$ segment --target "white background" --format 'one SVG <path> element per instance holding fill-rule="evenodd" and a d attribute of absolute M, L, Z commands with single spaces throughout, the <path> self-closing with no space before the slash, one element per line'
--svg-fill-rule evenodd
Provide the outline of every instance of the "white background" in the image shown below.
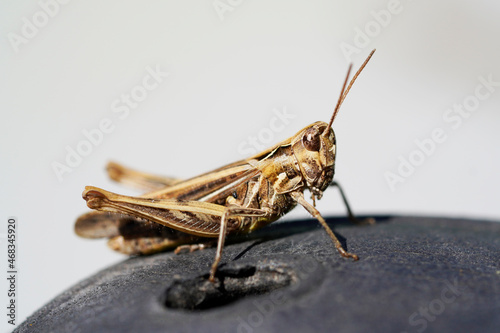
<path fill-rule="evenodd" d="M 137 193 L 109 181 L 103 169 L 107 161 L 115 160 L 137 169 L 185 178 L 242 158 L 239 146 L 271 125 L 274 109 L 285 110 L 295 116 L 280 132 L 274 132 L 273 144 L 315 121 L 329 120 L 349 63 L 341 49 L 342 42 L 355 46 L 356 31 L 372 28 L 365 44 L 352 57 L 356 70 L 373 47 L 378 50 L 354 86 L 334 124 L 338 148 L 336 178 L 343 184 L 356 212 L 366 214 L 390 213 L 500 219 L 499 129 L 500 86 L 457 128 L 442 118 L 448 109 L 474 95 L 480 76 L 500 82 L 499 5 L 497 1 L 400 1 L 398 14 L 393 14 L 382 27 L 370 11 L 387 10 L 389 1 L 230 1 L 232 10 L 217 14 L 213 1 L 74 1 L 60 5 L 57 13 L 30 39 L 14 48 L 8 37 L 22 36 L 23 17 L 30 21 L 42 10 L 38 2 L 5 0 L 0 2 L 0 137 L 0 209 L 3 226 L 11 215 L 18 217 L 19 323 L 38 308 L 75 283 L 124 258 L 108 249 L 103 241 L 80 240 L 73 232 L 73 224 L 78 215 L 88 210 L 80 194 L 87 184 L 126 194 Z M 54 161 L 65 163 L 67 145 L 75 149 L 85 137 L 81 131 L 95 129 L 104 117 L 112 120 L 114 128 L 71 173 L 65 173 L 60 182 L 52 167 Z M 398 172 L 399 156 L 406 158 L 418 149 L 414 141 L 428 139 L 435 128 L 442 128 L 447 138 L 392 192 L 384 174 Z M 171 74 L 122 120 L 112 110 L 111 103 L 141 84 L 149 66 Z M 327 192 L 318 206 L 323 215 L 343 215 L 344 209 L 336 191 Z M 7 260 L 3 239 L 0 261 L 3 268 Z M 307 215 L 300 209 L 286 219 Z M 4 329 L 11 329 L 0 312 Z M 1 286 L 0 294 L 5 295 L 7 286 Z"/>

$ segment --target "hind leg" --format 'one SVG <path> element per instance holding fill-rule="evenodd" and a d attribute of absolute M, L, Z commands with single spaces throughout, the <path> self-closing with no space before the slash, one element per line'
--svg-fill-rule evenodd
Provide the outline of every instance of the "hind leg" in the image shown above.
<path fill-rule="evenodd" d="M 341 186 L 335 181 L 334 181 L 329 185 L 332 187 L 336 187 L 338 188 L 342 198 L 347 210 L 349 220 L 353 223 L 359 225 L 372 225 L 376 223 L 375 219 L 373 218 L 368 218 L 360 220 L 353 214 L 346 196 Z"/>
<path fill-rule="evenodd" d="M 149 255 L 171 249 L 177 247 L 190 246 L 188 243 L 199 240 L 199 238 L 186 235 L 186 237 L 176 238 L 154 237 L 146 237 L 128 238 L 121 235 L 112 238 L 108 241 L 108 245 L 111 249 L 129 255 Z"/>
<path fill-rule="evenodd" d="M 174 251 L 175 254 L 179 254 L 183 252 L 189 252 L 189 253 L 208 248 L 210 248 L 217 244 L 216 240 L 210 240 L 208 241 L 196 244 L 186 244 L 178 246 L 177 247 Z"/>

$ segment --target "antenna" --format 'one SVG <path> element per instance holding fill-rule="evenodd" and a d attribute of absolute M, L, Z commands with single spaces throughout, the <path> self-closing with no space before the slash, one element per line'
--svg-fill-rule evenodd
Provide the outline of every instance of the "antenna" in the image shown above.
<path fill-rule="evenodd" d="M 339 98 L 333 114 L 327 127 L 323 133 L 324 136 L 328 135 L 333 122 L 341 106 L 347 95 L 354 83 L 357 78 L 366 65 L 373 55 L 375 51 L 375 49 L 371 51 L 371 52 L 367 58 L 358 70 L 352 79 L 346 89 L 346 86 L 350 73 L 353 64 L 350 64 Z"/>
<path fill-rule="evenodd" d="M 347 74 L 342 88 L 341 91 L 337 104 L 334 110 L 333 114 L 327 127 L 324 132 L 324 136 L 328 135 L 329 131 L 336 116 L 339 110 L 339 109 L 344 97 L 344 91 L 348 81 L 351 69 L 352 69 L 352 62 L 349 66 Z"/>

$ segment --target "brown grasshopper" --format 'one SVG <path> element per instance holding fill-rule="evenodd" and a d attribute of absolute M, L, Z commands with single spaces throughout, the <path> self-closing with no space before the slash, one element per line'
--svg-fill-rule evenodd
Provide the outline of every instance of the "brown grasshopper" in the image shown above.
<path fill-rule="evenodd" d="M 108 164 L 108 173 L 112 179 L 146 189 L 147 193 L 138 197 L 125 196 L 109 192 L 96 187 L 87 186 L 82 194 L 89 208 L 101 211 L 87 213 L 76 221 L 75 230 L 78 235 L 90 238 L 109 237 L 109 246 L 115 250 L 128 254 L 148 254 L 176 247 L 175 254 L 187 248 L 191 251 L 204 248 L 208 242 L 203 242 L 204 238 L 218 238 L 215 259 L 211 268 L 209 280 L 214 282 L 217 268 L 220 261 L 226 236 L 230 234 L 247 233 L 265 226 L 287 213 L 298 204 L 302 206 L 320 222 L 342 256 L 358 260 L 358 256 L 345 250 L 315 206 L 315 198 L 320 199 L 328 186 L 338 186 L 351 220 L 355 220 L 342 190 L 337 183 L 333 181 L 336 151 L 335 135 L 331 127 L 341 105 L 354 82 L 373 54 L 373 50 L 348 85 L 350 66 L 339 98 L 329 123 L 319 121 L 307 126 L 291 137 L 266 150 L 251 157 L 186 180 L 182 180 L 152 175 L 128 169 L 115 163 Z M 303 191 L 310 190 L 313 204 L 305 200 Z M 201 244 L 191 245 L 201 240 Z"/>

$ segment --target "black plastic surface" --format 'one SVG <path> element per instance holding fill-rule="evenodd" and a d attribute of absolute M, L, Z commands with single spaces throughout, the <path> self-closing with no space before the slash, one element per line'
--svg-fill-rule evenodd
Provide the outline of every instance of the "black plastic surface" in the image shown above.
<path fill-rule="evenodd" d="M 15 332 L 335 332 L 500 332 L 500 223 L 440 218 L 379 216 L 375 226 L 355 226 L 340 218 L 329 218 L 328 222 L 348 249 L 361 257 L 357 262 L 343 258 L 338 254 L 327 235 L 315 220 L 291 221 L 271 225 L 240 241 L 226 246 L 218 275 L 219 281 L 214 285 L 206 281 L 213 260 L 215 248 L 179 255 L 168 252 L 146 257 L 130 258 L 91 277 L 63 293 L 27 319 Z"/>

